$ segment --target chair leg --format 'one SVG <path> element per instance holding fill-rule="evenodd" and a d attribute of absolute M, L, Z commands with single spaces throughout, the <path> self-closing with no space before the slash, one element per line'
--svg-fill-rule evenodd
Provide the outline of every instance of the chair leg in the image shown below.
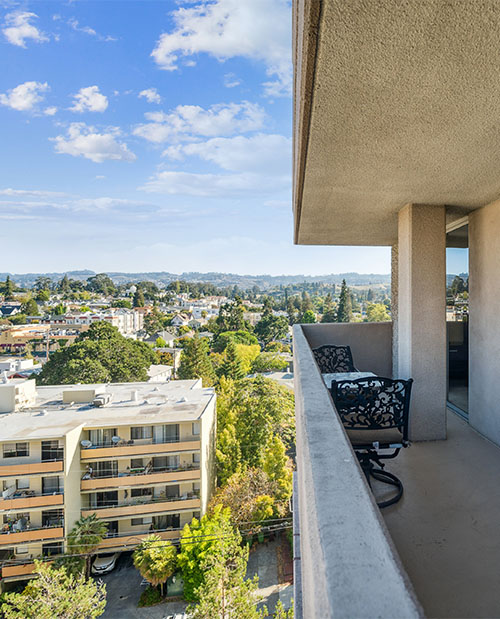
<path fill-rule="evenodd" d="M 378 454 L 370 452 L 357 452 L 357 456 L 361 467 L 365 475 L 368 484 L 373 491 L 371 480 L 372 478 L 380 482 L 394 486 L 397 490 L 396 494 L 389 499 L 377 503 L 378 507 L 382 509 L 390 505 L 397 503 L 401 498 L 403 494 L 403 485 L 400 479 L 390 472 L 383 470 L 383 465 L 379 459 Z M 374 460 L 379 464 L 381 468 L 375 468 L 373 460 Z"/>

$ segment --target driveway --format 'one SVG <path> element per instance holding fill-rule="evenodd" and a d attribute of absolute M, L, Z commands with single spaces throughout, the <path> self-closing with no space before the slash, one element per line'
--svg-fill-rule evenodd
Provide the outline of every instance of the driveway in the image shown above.
<path fill-rule="evenodd" d="M 278 567 L 278 551 L 281 544 L 281 540 L 279 536 L 274 540 L 259 544 L 254 549 L 250 554 L 247 569 L 247 576 L 250 578 L 257 574 L 259 578 L 259 586 L 257 593 L 261 596 L 262 600 L 258 607 L 266 606 L 270 617 L 272 617 L 276 604 L 280 599 L 286 610 L 290 607 L 293 594 L 293 586 L 288 583 L 279 584 Z"/>
<path fill-rule="evenodd" d="M 155 606 L 141 608 L 137 606 L 140 596 L 145 587 L 141 586 L 142 578 L 133 565 L 132 558 L 132 553 L 122 553 L 117 562 L 116 568 L 111 572 L 101 577 L 106 586 L 106 592 L 107 602 L 105 611 L 102 619 L 166 619 L 171 616 L 184 611 L 186 604 L 181 602 L 162 604 Z"/>

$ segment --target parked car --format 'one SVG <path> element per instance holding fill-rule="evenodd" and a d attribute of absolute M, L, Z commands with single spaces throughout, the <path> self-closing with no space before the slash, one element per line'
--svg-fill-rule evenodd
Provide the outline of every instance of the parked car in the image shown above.
<path fill-rule="evenodd" d="M 110 572 L 114 569 L 115 565 L 120 553 L 104 553 L 102 554 L 98 554 L 95 559 L 92 566 L 92 573 L 96 575 L 106 574 Z"/>

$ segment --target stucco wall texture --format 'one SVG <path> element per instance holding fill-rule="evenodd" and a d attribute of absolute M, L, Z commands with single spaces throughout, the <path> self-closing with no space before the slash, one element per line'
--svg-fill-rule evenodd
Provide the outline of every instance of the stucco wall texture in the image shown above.
<path fill-rule="evenodd" d="M 313 84 L 310 102 L 305 95 L 295 116 L 309 116 L 295 123 L 310 130 L 295 133 L 295 196 L 296 242 L 303 244 L 390 245 L 397 241 L 397 213 L 407 203 L 447 205 L 448 219 L 457 218 L 500 197 L 500 145 L 498 123 L 500 115 L 500 55 L 498 51 L 498 34 L 500 30 L 500 2 L 496 0 L 452 1 L 434 0 L 323 0 L 313 3 L 315 12 L 321 6 L 319 26 L 306 16 L 299 22 L 304 24 L 302 56 L 296 58 L 296 98 L 309 91 L 300 85 Z M 298 2 L 297 10 L 309 11 L 311 2 Z M 311 37 L 317 38 L 317 46 L 311 45 Z M 303 74 L 310 71 L 314 74 L 306 79 Z"/>
<path fill-rule="evenodd" d="M 446 232 L 444 207 L 421 205 L 406 205 L 399 213 L 398 276 L 397 367 L 400 378 L 414 378 L 410 410 L 410 439 L 415 440 L 434 440 L 446 438 L 446 382 L 447 362 L 445 293 L 446 277 Z"/>
<path fill-rule="evenodd" d="M 469 219 L 469 289 L 470 293 L 469 308 L 469 421 L 472 426 L 496 444 L 500 444 L 500 386 L 499 373 L 500 351 L 500 317 L 499 310 L 500 288 L 500 199 L 487 206 L 472 213 Z"/>

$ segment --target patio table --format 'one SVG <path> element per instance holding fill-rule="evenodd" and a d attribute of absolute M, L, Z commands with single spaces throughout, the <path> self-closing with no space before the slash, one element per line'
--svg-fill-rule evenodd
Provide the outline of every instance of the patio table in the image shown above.
<path fill-rule="evenodd" d="M 375 377 L 376 374 L 369 372 L 339 372 L 337 373 L 323 373 L 322 376 L 326 386 L 330 389 L 332 381 L 351 380 L 355 380 L 363 378 L 368 378 Z"/>

